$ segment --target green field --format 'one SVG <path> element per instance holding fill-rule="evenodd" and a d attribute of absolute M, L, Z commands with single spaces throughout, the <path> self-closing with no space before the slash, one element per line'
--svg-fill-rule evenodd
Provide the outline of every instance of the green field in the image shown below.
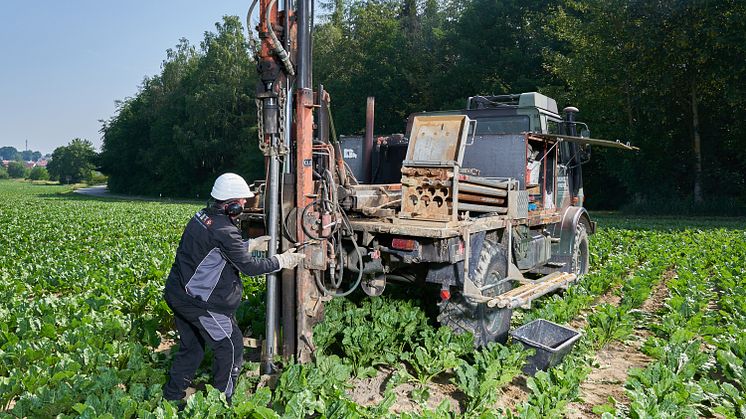
<path fill-rule="evenodd" d="M 209 362 L 203 363 L 195 383 L 197 390 L 182 413 L 160 398 L 175 340 L 169 310 L 160 294 L 185 222 L 198 209 L 197 205 L 93 199 L 71 194 L 68 188 L 0 180 L 0 417 L 304 417 L 314 415 L 325 417 L 566 417 L 746 417 L 746 219 L 627 218 L 608 214 L 598 215 L 599 232 L 591 238 L 591 272 L 567 291 L 544 299 L 513 317 L 515 327 L 539 317 L 583 330 L 583 337 L 560 365 L 527 378 L 520 371 L 528 353 L 517 346 L 493 345 L 475 352 L 467 338 L 436 327 L 412 296 L 334 300 L 328 307 L 326 321 L 316 329 L 317 358 L 308 365 L 287 365 L 273 390 L 258 386 L 257 365 L 248 361 L 230 408 L 210 385 Z M 238 316 L 242 329 L 262 332 L 262 280 L 245 278 L 247 296 Z"/>

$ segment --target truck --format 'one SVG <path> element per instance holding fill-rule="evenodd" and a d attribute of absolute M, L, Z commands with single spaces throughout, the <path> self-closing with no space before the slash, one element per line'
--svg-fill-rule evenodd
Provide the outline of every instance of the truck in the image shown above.
<path fill-rule="evenodd" d="M 285 2 L 280 10 L 276 0 L 258 0 L 260 45 L 256 52 L 260 79 L 257 89 L 260 149 L 266 154 L 267 178 L 254 184 L 256 195 L 241 215 L 241 227 L 247 237 L 270 234 L 269 256 L 293 247 L 307 256 L 295 272 L 267 275 L 267 328 L 262 363 L 263 373 L 273 372 L 272 358 L 279 353 L 305 363 L 313 355 L 313 325 L 323 319 L 324 302 L 349 295 L 359 289 L 372 297 L 380 296 L 390 282 L 440 289 L 429 302 L 438 306 L 437 321 L 459 332 L 472 332 L 476 346 L 507 339 L 513 309 L 530 307 L 533 300 L 568 285 L 589 271 L 589 236 L 597 227 L 584 207 L 582 165 L 590 159 L 590 146 L 606 146 L 631 150 L 636 148 L 619 142 L 591 139 L 587 125 L 576 121 L 577 108 L 565 107 L 561 116 L 555 100 L 536 92 L 468 97 L 464 109 L 411 114 L 403 134 L 375 138 L 373 134 L 374 99 L 369 97 L 366 115 L 366 135 L 356 144 L 339 141 L 334 130 L 329 94 L 321 84 L 314 91 L 311 78 L 310 1 Z"/>

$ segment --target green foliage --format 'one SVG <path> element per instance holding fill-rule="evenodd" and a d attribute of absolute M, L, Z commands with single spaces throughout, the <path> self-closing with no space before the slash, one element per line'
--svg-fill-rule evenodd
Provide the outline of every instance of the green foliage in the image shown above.
<path fill-rule="evenodd" d="M 49 174 L 46 168 L 40 166 L 36 166 L 31 169 L 28 178 L 32 180 L 48 180 L 49 178 Z"/>
<path fill-rule="evenodd" d="M 337 346 L 346 361 L 353 367 L 354 374 L 359 377 L 375 375 L 375 366 L 394 364 L 402 359 L 403 355 L 417 347 L 419 332 L 427 327 L 427 319 L 423 311 L 411 301 L 393 300 L 386 297 L 363 300 L 360 306 L 346 300 L 338 300 L 339 305 L 330 307 L 327 319 L 313 332 L 320 351 L 332 349 L 332 345 Z"/>
<path fill-rule="evenodd" d="M 6 179 L 10 178 L 9 174 L 7 170 L 4 166 L 0 166 L 0 179 Z"/>
<path fill-rule="evenodd" d="M 326 410 L 332 403 L 346 398 L 345 390 L 348 386 L 347 382 L 351 375 L 352 368 L 346 365 L 336 356 L 318 356 L 314 363 L 304 364 L 293 364 L 287 365 L 277 384 L 272 401 L 276 409 L 284 412 L 285 417 L 303 418 L 314 413 L 325 414 Z"/>
<path fill-rule="evenodd" d="M 63 146 L 56 148 L 52 154 L 52 158 L 48 164 L 47 169 L 51 178 L 57 180 L 64 184 L 76 183 L 91 180 L 96 154 L 90 141 L 77 138 L 71 141 L 67 146 Z"/>
<path fill-rule="evenodd" d="M 11 178 L 18 178 L 22 179 L 28 177 L 29 171 L 26 167 L 24 163 L 19 161 L 12 161 L 8 163 L 7 172 Z"/>
<path fill-rule="evenodd" d="M 570 357 L 561 364 L 547 371 L 538 371 L 534 376 L 527 379 L 527 387 L 532 391 L 529 400 L 518 408 L 518 413 L 520 417 L 538 418 L 561 417 L 567 403 L 574 400 L 578 397 L 580 384 L 590 372 L 590 368 L 577 358 Z"/>
<path fill-rule="evenodd" d="M 616 340 L 622 341 L 629 338 L 633 330 L 633 319 L 626 307 L 618 307 L 608 304 L 601 304 L 595 307 L 594 312 L 587 317 L 588 325 L 587 331 L 597 348 L 601 348 L 610 342 Z"/>
<path fill-rule="evenodd" d="M 108 179 L 108 177 L 100 172 L 99 172 L 95 170 L 92 173 L 91 178 L 88 183 L 91 185 L 96 185 L 103 184 L 107 183 Z"/>
<path fill-rule="evenodd" d="M 428 383 L 436 376 L 459 365 L 461 356 L 473 351 L 473 337 L 469 334 L 454 334 L 449 328 L 441 327 L 437 331 L 426 329 L 420 333 L 422 345 L 416 347 L 413 352 L 404 352 L 400 358 L 408 364 L 413 373 L 409 373 L 403 365 L 397 372 L 397 376 L 393 380 L 397 382 L 408 381 L 415 382 L 418 387 L 413 391 L 414 399 L 423 403 L 429 398 Z"/>
<path fill-rule="evenodd" d="M 3 319 L 0 330 L 0 408 L 14 401 L 15 405 L 10 413 L 18 417 L 95 416 L 110 414 L 114 417 L 133 417 L 156 410 L 161 404 L 161 386 L 166 381 L 167 353 L 154 352 L 163 334 L 170 330 L 170 314 L 162 299 L 163 280 L 170 267 L 183 225 L 195 210 L 196 206 L 96 201 L 70 195 L 68 187 L 36 185 L 5 181 L 0 184 L 0 216 L 3 220 L 4 233 L 0 239 L 0 279 L 4 285 L 0 291 L 0 314 Z M 29 207 L 46 207 L 44 217 L 28 211 Z"/>
<path fill-rule="evenodd" d="M 744 198 L 744 162 L 741 150 L 746 144 L 732 129 L 743 126 L 738 110 L 746 98 L 743 83 L 746 71 L 725 69 L 720 62 L 746 56 L 743 19 L 746 9 L 742 3 L 733 0 L 714 3 L 681 1 L 661 2 L 614 1 L 564 1 L 552 12 L 547 29 L 558 42 L 545 50 L 545 66 L 561 83 L 556 90 L 560 100 L 578 105 L 585 120 L 606 138 L 618 138 L 639 145 L 642 150 L 634 155 L 626 155 L 613 151 L 595 153 L 591 169 L 603 176 L 585 177 L 590 202 L 624 204 L 618 197 L 627 195 L 626 203 L 649 202 L 651 211 L 658 211 L 658 203 L 672 211 L 685 208 L 675 208 L 669 203 L 696 199 L 694 188 L 698 184 L 701 191 L 728 191 L 728 195 Z M 700 145 L 696 145 L 695 132 L 700 136 Z M 722 146 L 723 140 L 729 145 L 727 152 Z"/>
<path fill-rule="evenodd" d="M 161 74 L 145 80 L 137 95 L 118 104 L 117 113 L 104 124 L 101 160 L 101 170 L 109 176 L 108 185 L 112 192 L 162 196 L 206 197 L 211 184 L 220 173 L 227 171 L 239 173 L 249 180 L 264 176 L 263 159 L 256 146 L 256 112 L 254 101 L 256 74 L 255 63 L 249 58 L 243 27 L 237 17 L 227 17 L 215 26 L 216 32 L 207 32 L 198 49 L 184 39 L 173 49 L 168 50 Z"/>
<path fill-rule="evenodd" d="M 592 272 L 562 294 L 537 301 L 536 310 L 552 319 L 573 319 L 589 310 L 598 296 L 613 289 L 622 294 L 620 308 L 600 304 L 589 316 L 585 336 L 562 363 L 527 380 L 530 398 L 512 411 L 502 411 L 496 405 L 499 389 L 518 375 L 528 353 L 517 346 L 490 345 L 482 350 L 472 350 L 465 335 L 455 335 L 446 329 L 434 329 L 415 302 L 382 297 L 358 302 L 338 298 L 326 304 L 325 319 L 313 333 L 320 352 L 312 364 L 286 366 L 275 390 L 254 388 L 255 379 L 240 378 L 230 408 L 216 389 L 196 392 L 182 413 L 160 395 L 171 357 L 156 350 L 162 339 L 173 338 L 170 312 L 162 299 L 162 289 L 182 228 L 197 206 L 146 202 L 101 201 L 69 194 L 69 188 L 3 180 L 0 184 L 0 215 L 4 229 L 0 242 L 0 362 L 0 407 L 14 417 L 265 417 L 317 415 L 321 417 L 387 417 L 396 398 L 394 377 L 378 405 L 366 407 L 354 403 L 348 394 L 355 374 L 385 373 L 376 366 L 405 365 L 399 377 L 415 382 L 419 391 L 411 397 L 425 401 L 428 382 L 447 377 L 464 394 L 462 416 L 475 417 L 517 416 L 529 418 L 562 417 L 569 402 L 574 400 L 593 360 L 594 341 L 619 339 L 633 308 L 640 307 L 665 276 L 668 290 L 662 307 L 646 319 L 652 335 L 642 348 L 654 360 L 644 368 L 631 371 L 626 385 L 630 417 L 745 417 L 746 316 L 745 235 L 743 219 L 672 219 L 601 216 L 599 232 L 591 238 Z M 239 319 L 242 328 L 261 320 L 263 292 L 262 279 L 244 279 L 248 303 Z M 422 404 L 420 412 L 404 412 L 403 417 L 454 417 L 446 401 L 435 407 Z M 595 410 L 607 417 L 625 414 L 606 404 Z M 28 211 L 29 206 L 47 208 L 43 216 Z M 526 311 L 518 321 L 528 321 L 534 311 Z"/>
<path fill-rule="evenodd" d="M 461 359 L 455 371 L 453 382 L 467 397 L 465 411 L 468 416 L 478 417 L 489 412 L 497 399 L 499 389 L 511 381 L 520 371 L 525 361 L 527 353 L 519 344 L 508 347 L 490 342 L 488 346 L 473 353 L 474 363 L 469 363 Z"/>
<path fill-rule="evenodd" d="M 42 156 L 41 152 L 37 151 L 27 150 L 23 150 L 25 151 L 20 152 L 22 161 L 35 161 L 39 160 Z"/>
<path fill-rule="evenodd" d="M 0 147 L 0 159 L 5 160 L 22 160 L 18 157 L 21 157 L 20 154 L 16 148 L 11 146 L 2 146 L 4 147 Z"/>

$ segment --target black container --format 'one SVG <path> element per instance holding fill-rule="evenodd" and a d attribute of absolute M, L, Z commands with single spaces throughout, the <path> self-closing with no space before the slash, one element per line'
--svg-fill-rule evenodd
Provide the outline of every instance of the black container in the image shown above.
<path fill-rule="evenodd" d="M 340 142 L 344 160 L 351 170 L 356 179 L 361 183 L 368 183 L 367 175 L 363 171 L 364 164 L 363 163 L 363 142 L 364 140 L 362 136 L 340 136 Z"/>
<path fill-rule="evenodd" d="M 559 363 L 570 351 L 576 342 L 581 336 L 580 332 L 574 330 L 543 319 L 538 319 L 518 328 L 510 333 L 514 341 L 517 340 L 525 347 L 535 350 L 535 354 L 529 357 L 523 369 L 524 373 L 532 376 L 539 370 L 545 370 Z"/>
<path fill-rule="evenodd" d="M 370 183 L 375 184 L 381 184 L 400 183 L 402 163 L 406 156 L 409 140 L 401 134 L 395 134 L 385 137 L 378 137 L 374 145 L 373 151 Z"/>
<path fill-rule="evenodd" d="M 362 184 L 380 184 L 399 183 L 401 179 L 401 173 L 402 163 L 406 156 L 409 140 L 400 133 L 387 136 L 375 136 L 371 158 L 371 174 L 364 173 L 364 136 L 339 136 L 344 160 L 350 168 L 357 181 Z"/>

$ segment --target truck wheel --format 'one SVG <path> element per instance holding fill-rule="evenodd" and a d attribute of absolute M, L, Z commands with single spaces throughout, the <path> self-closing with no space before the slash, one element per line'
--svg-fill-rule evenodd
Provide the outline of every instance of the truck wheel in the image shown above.
<path fill-rule="evenodd" d="M 575 274 L 579 277 L 586 274 L 589 269 L 589 250 L 587 230 L 582 222 L 578 222 L 576 229 L 573 246 L 573 252 L 570 272 Z"/>
<path fill-rule="evenodd" d="M 469 332 L 473 334 L 475 345 L 479 347 L 484 346 L 493 341 L 506 342 L 513 310 L 507 309 L 489 308 L 486 303 L 478 303 L 472 299 L 465 297 L 459 292 L 454 292 L 449 300 L 442 301 L 439 306 L 440 312 L 438 319 L 441 325 L 447 326 L 457 333 Z M 495 242 L 485 239 L 479 258 L 478 266 L 475 271 L 474 282 L 479 287 L 496 283 L 504 278 L 507 271 L 507 260 L 505 250 Z M 495 296 L 508 291 L 512 288 L 512 283 L 508 281 L 483 292 L 487 296 Z"/>

